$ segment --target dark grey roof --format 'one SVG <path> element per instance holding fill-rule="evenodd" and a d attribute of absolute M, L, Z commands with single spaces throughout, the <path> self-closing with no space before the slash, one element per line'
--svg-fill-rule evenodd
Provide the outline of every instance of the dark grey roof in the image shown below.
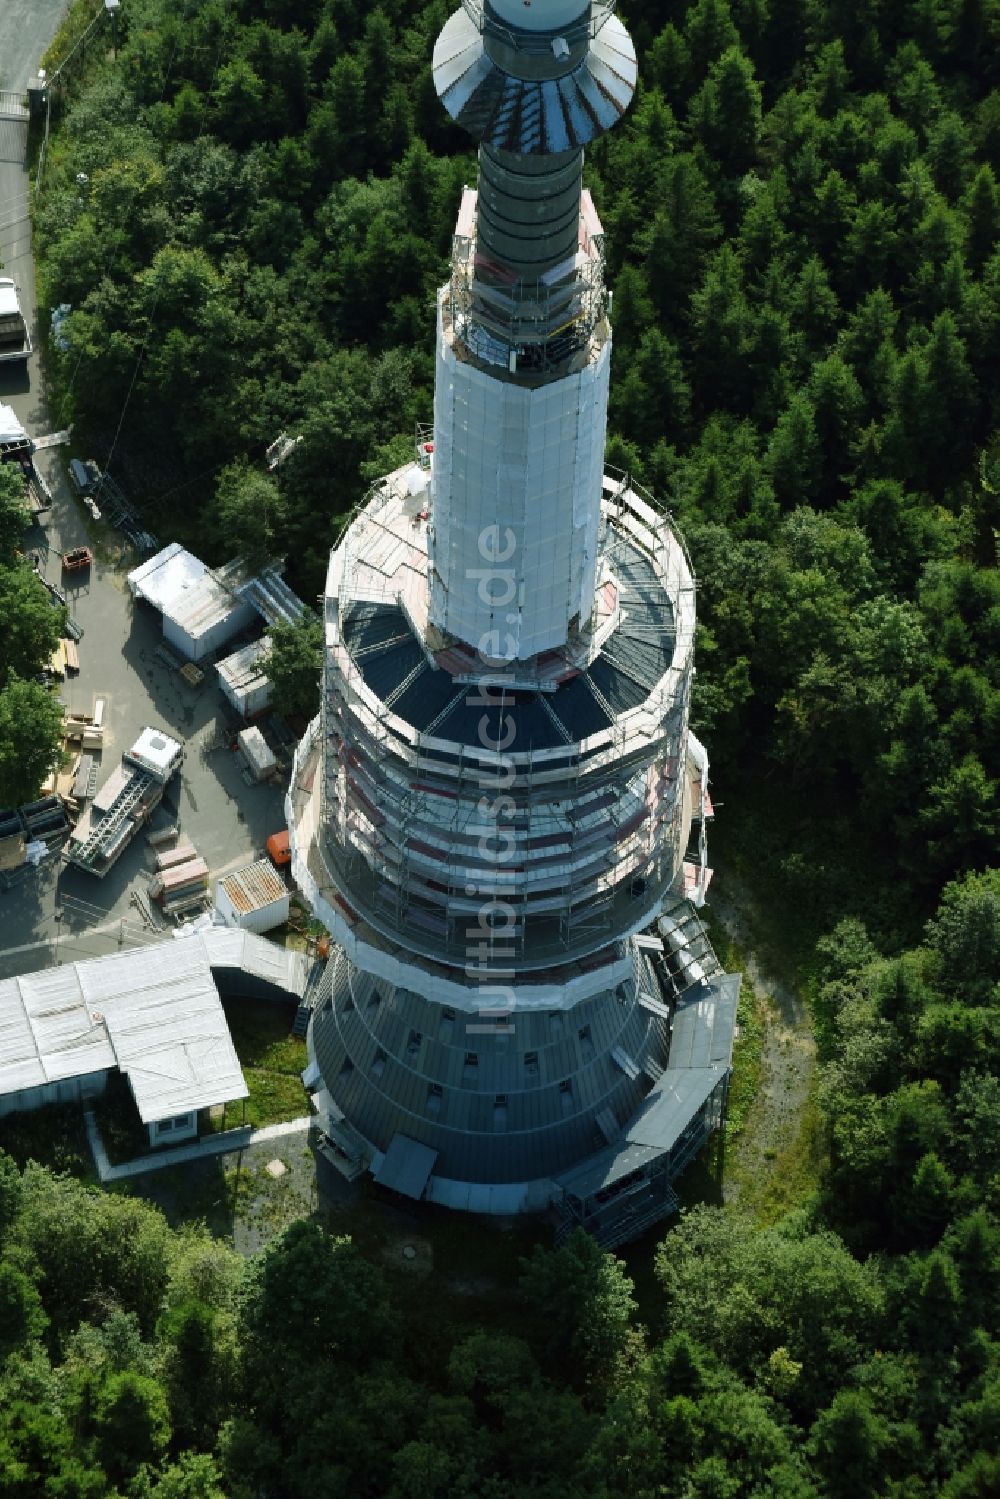
<path fill-rule="evenodd" d="M 446 1178 L 491 1184 L 543 1179 L 602 1148 L 607 1137 L 599 1120 L 619 1128 L 636 1113 L 667 1060 L 667 1022 L 638 1003 L 633 982 L 605 990 L 565 1011 L 517 1011 L 500 1027 L 471 1013 L 453 1012 L 416 994 L 361 972 L 340 953 L 336 954 L 331 1000 L 315 1012 L 311 1031 L 314 1054 L 329 1093 L 351 1123 L 375 1149 L 388 1153 L 394 1138 L 402 1135 L 438 1153 L 435 1173 Z M 643 957 L 636 962 L 644 984 L 654 983 Z M 616 1051 L 634 1061 L 634 1076 L 622 1070 Z"/>
<path fill-rule="evenodd" d="M 710 1068 L 665 1073 L 632 1120 L 621 1145 L 609 1147 L 555 1178 L 557 1184 L 574 1197 L 586 1199 L 663 1156 L 676 1144 L 726 1074 L 727 1068 L 718 1064 Z"/>
<path fill-rule="evenodd" d="M 648 557 L 620 535 L 611 549 L 610 564 L 620 586 L 622 618 L 589 667 L 561 684 L 553 694 L 519 690 L 506 696 L 502 705 L 491 709 L 469 703 L 470 687 L 429 664 L 401 608 L 395 604 L 354 604 L 344 621 L 342 638 L 368 685 L 383 701 L 392 697 L 391 710 L 418 731 L 463 745 L 482 746 L 481 726 L 484 713 L 489 721 L 484 735 L 487 741 L 510 735 L 501 726 L 508 716 L 513 720 L 517 750 L 550 749 L 582 740 L 611 726 L 607 705 L 616 716 L 640 705 L 670 666 L 675 644 L 672 607 Z"/>
<path fill-rule="evenodd" d="M 730 1069 L 740 982 L 739 974 L 721 975 L 687 993 L 677 1004 L 672 1027 L 668 1066 L 627 1125 L 620 1145 L 611 1145 L 556 1178 L 558 1184 L 571 1195 L 584 1201 L 672 1151 Z"/>
<path fill-rule="evenodd" d="M 373 1173 L 374 1179 L 380 1184 L 415 1200 L 422 1197 L 437 1158 L 438 1152 L 398 1132 L 393 1138 L 382 1160 Z"/>
<path fill-rule="evenodd" d="M 726 974 L 688 990 L 678 1002 L 674 1018 L 668 1067 L 672 1069 L 708 1067 L 718 1062 L 730 1066 L 734 1041 L 736 1012 L 740 988 L 739 974 Z"/>

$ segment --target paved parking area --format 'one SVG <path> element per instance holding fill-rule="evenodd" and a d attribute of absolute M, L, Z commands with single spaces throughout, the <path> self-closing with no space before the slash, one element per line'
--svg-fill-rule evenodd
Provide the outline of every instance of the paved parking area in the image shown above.
<path fill-rule="evenodd" d="M 90 712 L 97 696 L 105 697 L 105 735 L 99 780 L 101 784 L 146 724 L 158 725 L 186 744 L 187 757 L 180 778 L 171 783 L 154 822 L 177 821 L 208 864 L 213 878 L 262 854 L 266 837 L 284 825 L 283 785 L 247 786 L 233 751 L 218 745 L 223 727 L 222 702 L 211 670 L 199 691 L 193 691 L 153 654 L 162 637 L 160 616 L 131 598 L 124 578 L 131 559 L 117 561 L 117 533 L 111 532 L 112 554 L 100 545 L 92 567 L 79 582 L 70 574 L 62 578 L 70 608 L 85 632 L 79 644 L 80 674 L 64 681 L 60 693 L 70 711 Z M 144 936 L 131 893 L 144 894 L 154 855 L 140 832 L 103 879 L 50 862 L 21 875 L 11 889 L 0 893 L 0 977 L 61 961 L 102 954 Z M 62 548 L 88 539 L 81 505 L 69 493 L 57 450 L 37 454 L 38 464 L 53 489 L 53 508 L 42 531 L 51 548 L 44 570 L 51 581 L 60 581 Z M 107 529 L 91 526 L 92 537 Z"/>
<path fill-rule="evenodd" d="M 97 696 L 106 697 L 105 742 L 98 784 L 102 784 L 145 724 L 159 725 L 186 743 L 187 757 L 180 780 L 172 782 L 156 820 L 171 812 L 204 857 L 213 877 L 261 855 L 267 835 L 284 825 L 282 786 L 246 786 L 234 755 L 227 748 L 213 749 L 221 723 L 221 699 L 211 670 L 197 693 L 153 656 L 161 637 L 161 619 L 145 605 L 134 606 L 124 578 L 137 559 L 122 554 L 120 533 L 90 521 L 65 478 L 66 449 L 38 452 L 35 463 L 53 491 L 53 508 L 26 537 L 27 549 L 48 547 L 44 575 L 65 588 L 71 611 L 85 631 L 79 646 L 81 670 L 60 692 L 70 710 L 90 711 Z M 47 861 L 36 871 L 25 871 L 8 891 L 0 890 L 0 977 L 64 961 L 99 955 L 147 938 L 132 900 L 133 891 L 144 892 L 153 857 L 141 832 L 103 879 Z M 23 304 L 38 332 L 26 204 L 29 187 L 20 125 L 0 134 L 0 219 L 0 258 L 19 282 Z M 33 72 L 65 9 L 65 0 L 4 0 L 0 7 L 0 86 L 21 86 Z M 62 413 L 49 413 L 37 351 L 26 365 L 0 366 L 0 401 L 12 406 L 30 435 L 38 437 L 63 426 Z M 81 575 L 61 575 L 61 552 L 86 542 L 96 551 L 93 566 Z"/>

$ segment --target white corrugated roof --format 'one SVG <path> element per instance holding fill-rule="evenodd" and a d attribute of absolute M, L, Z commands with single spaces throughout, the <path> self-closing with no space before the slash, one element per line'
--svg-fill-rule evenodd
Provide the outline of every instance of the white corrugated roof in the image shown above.
<path fill-rule="evenodd" d="M 115 1066 L 115 1056 L 103 1024 L 92 1020 L 73 964 L 11 978 L 0 983 L 0 1093 L 7 1094 Z"/>
<path fill-rule="evenodd" d="M 171 614 L 174 607 L 180 604 L 186 592 L 196 585 L 207 571 L 207 566 L 177 542 L 171 543 L 128 574 L 128 583 L 131 591 L 149 602 L 162 612 Z"/>
<path fill-rule="evenodd" d="M 23 975 L 0 983 L 0 1093 L 7 1094 L 62 1079 L 117 1067 L 128 1075 L 142 1120 L 147 1122 L 248 1095 L 205 950 L 201 945 L 164 943 Z"/>
<path fill-rule="evenodd" d="M 221 584 L 205 563 L 177 543 L 173 542 L 128 574 L 128 581 L 131 591 L 146 600 L 193 638 L 197 638 L 241 606 L 234 594 Z"/>
<path fill-rule="evenodd" d="M 292 994 L 302 996 L 310 961 L 302 953 L 282 947 L 263 936 L 240 929 L 220 926 L 194 934 L 190 940 L 196 940 L 201 944 L 212 967 L 241 969 L 249 975 L 264 979 Z"/>
<path fill-rule="evenodd" d="M 262 680 L 267 680 L 266 664 L 271 650 L 271 636 L 266 635 L 244 646 L 217 663 L 216 668 L 218 674 L 233 690 L 245 690 Z"/>
<path fill-rule="evenodd" d="M 147 1122 L 247 1096 L 247 1090 L 204 949 L 199 945 L 166 943 L 76 965 L 85 997 L 93 1010 L 102 1012 L 120 1069 L 127 1073 L 141 1119 Z"/>

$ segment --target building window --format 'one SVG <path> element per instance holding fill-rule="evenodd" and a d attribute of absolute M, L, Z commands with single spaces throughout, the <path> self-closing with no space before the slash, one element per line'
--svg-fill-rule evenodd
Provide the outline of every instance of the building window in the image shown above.
<path fill-rule="evenodd" d="M 436 1084 L 429 1084 L 428 1089 L 426 1103 L 426 1111 L 431 1117 L 436 1117 L 440 1114 L 443 1096 L 443 1091 L 441 1086 Z"/>
<path fill-rule="evenodd" d="M 422 1034 L 416 1030 L 410 1030 L 407 1046 L 407 1053 L 411 1056 L 416 1056 L 420 1049 L 422 1042 Z"/>
<path fill-rule="evenodd" d="M 467 1068 L 474 1068 L 478 1067 L 478 1055 L 474 1052 L 468 1052 L 465 1054 L 464 1065 Z"/>
<path fill-rule="evenodd" d="M 346 1058 L 340 1070 L 340 1079 L 347 1079 L 354 1070 L 354 1064 L 350 1058 Z"/>
<path fill-rule="evenodd" d="M 440 1040 L 446 1043 L 450 1042 L 453 1034 L 456 1017 L 455 1012 L 452 1008 L 445 1007 L 441 1013 L 439 1032 Z"/>
<path fill-rule="evenodd" d="M 524 1068 L 526 1077 L 536 1077 L 539 1075 L 538 1052 L 531 1051 L 524 1054 Z"/>
<path fill-rule="evenodd" d="M 560 1100 L 563 1114 L 568 1115 L 572 1113 L 574 1109 L 574 1105 L 572 1085 L 569 1080 L 564 1080 L 559 1084 Z"/>
<path fill-rule="evenodd" d="M 384 1072 L 387 1058 L 386 1052 L 380 1048 L 376 1052 L 371 1067 L 371 1072 L 374 1078 L 381 1079 Z"/>
<path fill-rule="evenodd" d="M 499 1130 L 505 1130 L 507 1125 L 507 1120 L 508 1110 L 507 1106 L 508 1102 L 506 1094 L 499 1094 L 495 1096 L 493 1116 L 494 1122 L 494 1129 Z"/>

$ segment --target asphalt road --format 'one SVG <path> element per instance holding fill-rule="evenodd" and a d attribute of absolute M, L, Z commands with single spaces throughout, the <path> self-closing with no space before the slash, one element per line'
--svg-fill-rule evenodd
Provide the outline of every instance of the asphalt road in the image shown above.
<path fill-rule="evenodd" d="M 26 164 L 28 138 L 26 124 L 0 118 L 0 264 L 18 285 L 22 305 L 31 326 L 33 343 L 37 345 L 38 337 L 29 214 L 29 185 Z M 36 70 L 67 9 L 66 0 L 0 0 L 0 89 L 21 94 Z M 38 428 L 41 412 L 30 388 L 28 376 L 21 365 L 0 366 L 0 400 L 13 406 L 24 425 Z"/>
<path fill-rule="evenodd" d="M 2 0 L 0 7 L 0 90 L 21 91 L 37 71 L 39 61 L 55 33 L 68 7 L 67 0 Z"/>
<path fill-rule="evenodd" d="M 186 743 L 187 757 L 179 783 L 175 779 L 157 816 L 162 823 L 168 809 L 208 863 L 213 878 L 260 855 L 267 835 L 284 825 L 282 789 L 274 787 L 247 787 L 229 750 L 209 748 L 220 737 L 220 700 L 211 671 L 196 694 L 153 656 L 161 635 L 160 619 L 146 605 L 134 606 L 124 578 L 136 559 L 121 554 L 120 533 L 89 520 L 66 480 L 65 463 L 69 456 L 91 457 L 62 447 L 38 452 L 35 463 L 53 490 L 53 508 L 27 536 L 26 546 L 45 552 L 44 575 L 66 588 L 71 610 L 85 631 L 79 646 L 81 673 L 65 682 L 61 695 L 71 710 L 89 711 L 98 695 L 107 698 L 105 741 L 99 785 L 146 724 L 158 725 Z M 132 899 L 133 891 L 144 893 L 153 857 L 141 833 L 102 880 L 48 860 L 35 871 L 25 870 L 9 890 L 0 891 L 0 977 L 115 950 L 121 944 L 145 940 Z M 27 214 L 18 219 L 16 204 L 27 205 L 26 127 L 0 122 L 0 226 L 0 255 L 19 284 L 25 311 L 37 320 Z M 64 0 L 0 0 L 0 61 L 4 87 L 22 84 L 34 71 L 65 9 Z M 30 435 L 37 437 L 62 424 L 48 411 L 37 352 L 25 366 L 0 366 L 0 401 L 12 406 Z M 87 574 L 62 575 L 61 552 L 85 542 L 93 548 L 96 560 Z"/>

